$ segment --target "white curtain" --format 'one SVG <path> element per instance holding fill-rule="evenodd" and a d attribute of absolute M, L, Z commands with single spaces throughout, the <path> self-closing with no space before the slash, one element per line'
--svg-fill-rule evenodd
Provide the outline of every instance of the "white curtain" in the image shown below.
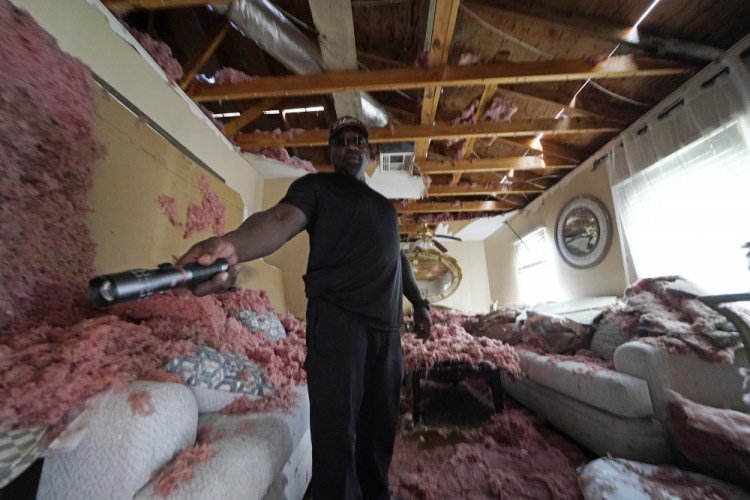
<path fill-rule="evenodd" d="M 614 204 L 621 235 L 631 256 L 637 278 L 666 275 L 683 275 L 712 293 L 747 291 L 750 287 L 750 276 L 742 244 L 750 240 L 750 87 L 746 67 L 741 64 L 721 64 L 706 78 L 692 82 L 681 98 L 662 107 L 623 137 L 622 145 L 616 146 L 610 154 L 608 165 Z"/>

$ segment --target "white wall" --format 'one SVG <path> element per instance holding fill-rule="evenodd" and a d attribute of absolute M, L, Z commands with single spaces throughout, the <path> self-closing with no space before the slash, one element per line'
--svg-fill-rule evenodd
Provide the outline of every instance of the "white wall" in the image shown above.
<path fill-rule="evenodd" d="M 457 290 L 449 297 L 437 303 L 442 306 L 453 308 L 466 313 L 487 313 L 489 309 L 491 299 L 487 268 L 487 261 L 484 243 L 480 241 L 473 241 L 461 242 L 444 239 L 439 240 L 448 250 L 448 255 L 457 260 L 462 272 L 462 280 Z"/>
<path fill-rule="evenodd" d="M 509 221 L 510 226 L 521 236 L 540 226 L 545 226 L 548 241 L 554 248 L 554 230 L 558 214 L 568 201 L 580 195 L 590 195 L 599 199 L 608 209 L 612 222 L 613 237 L 611 246 L 603 261 L 590 269 L 576 269 L 568 265 L 560 258 L 555 249 L 552 250 L 554 273 L 549 277 L 551 285 L 559 287 L 560 293 L 559 300 L 563 300 L 588 296 L 612 295 L 620 296 L 627 285 L 623 265 L 618 231 L 615 222 L 611 193 L 605 166 L 601 166 L 593 172 L 590 166 L 570 174 L 557 186 L 551 189 L 539 207 L 521 213 Z M 520 299 L 516 277 L 514 243 L 518 239 L 508 227 L 506 224 L 484 241 L 491 299 L 504 304 L 519 303 Z"/>

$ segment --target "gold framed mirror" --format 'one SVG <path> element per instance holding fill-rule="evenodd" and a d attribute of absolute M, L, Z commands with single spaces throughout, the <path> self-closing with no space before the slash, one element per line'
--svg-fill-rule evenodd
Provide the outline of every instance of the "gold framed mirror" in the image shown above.
<path fill-rule="evenodd" d="M 406 254 L 411 265 L 421 293 L 423 297 L 432 303 L 436 303 L 450 296 L 456 291 L 462 280 L 462 273 L 460 267 L 455 259 L 436 250 L 416 247 Z"/>

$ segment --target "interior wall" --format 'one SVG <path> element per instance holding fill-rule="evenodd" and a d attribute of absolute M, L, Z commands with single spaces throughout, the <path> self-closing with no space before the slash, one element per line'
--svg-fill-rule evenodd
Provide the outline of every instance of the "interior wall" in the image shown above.
<path fill-rule="evenodd" d="M 545 226 L 548 241 L 554 248 L 554 233 L 557 217 L 561 209 L 572 199 L 583 194 L 597 197 L 608 209 L 612 223 L 612 243 L 606 256 L 599 264 L 587 269 L 576 269 L 566 264 L 558 255 L 556 249 L 552 249 L 554 273 L 549 279 L 557 281 L 560 291 L 559 301 L 588 296 L 614 295 L 621 296 L 627 284 L 618 232 L 606 168 L 602 166 L 593 171 L 589 167 L 571 174 L 557 186 L 550 190 L 543 201 L 537 208 L 518 215 L 508 222 L 520 237 L 540 226 Z M 516 278 L 514 244 L 518 237 L 505 224 L 484 241 L 491 300 L 504 304 L 520 303 L 520 297 Z"/>
<path fill-rule="evenodd" d="M 110 12 L 99 1 L 83 0 L 51 1 L 47 0 L 10 0 L 15 6 L 28 12 L 42 28 L 56 39 L 61 49 L 79 59 L 91 69 L 92 73 L 128 101 L 128 105 L 142 113 L 170 136 L 172 140 L 221 176 L 230 187 L 239 193 L 249 211 L 258 210 L 262 196 L 262 180 L 252 166 L 209 120 L 198 107 L 174 82 L 170 82 L 162 70 Z"/>
<path fill-rule="evenodd" d="M 107 153 L 93 164 L 93 185 L 89 193 L 89 202 L 92 210 L 87 217 L 92 237 L 97 245 L 95 267 L 98 273 L 110 273 L 136 268 L 153 268 L 164 262 L 172 262 L 196 242 L 214 235 L 210 227 L 185 238 L 184 231 L 188 204 L 193 203 L 200 205 L 203 197 L 199 187 L 199 178 L 204 177 L 225 208 L 225 232 L 234 228 L 243 221 L 244 204 L 239 194 L 209 172 L 189 159 L 155 131 L 143 123 L 118 101 L 110 97 L 101 87 L 97 87 L 96 109 L 94 127 L 96 136 L 106 144 Z M 279 270 L 267 265 L 255 263 L 243 266 L 242 275 L 247 286 L 267 290 L 275 307 L 281 312 L 286 312 L 283 279 Z M 175 220 L 184 227 L 176 227 L 164 213 L 158 199 L 162 194 L 175 199 Z"/>
<path fill-rule="evenodd" d="M 448 254 L 456 260 L 462 272 L 462 280 L 455 293 L 437 304 L 456 309 L 466 313 L 489 313 L 491 298 L 484 241 L 469 241 L 461 242 L 444 239 L 439 240 L 448 250 Z"/>

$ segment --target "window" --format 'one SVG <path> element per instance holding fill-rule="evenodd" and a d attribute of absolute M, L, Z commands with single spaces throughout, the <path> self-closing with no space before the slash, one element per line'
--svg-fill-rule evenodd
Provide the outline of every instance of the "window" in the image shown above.
<path fill-rule="evenodd" d="M 750 239 L 750 153 L 748 123 L 735 119 L 637 173 L 613 185 L 612 191 L 617 213 L 630 250 L 638 278 L 668 275 L 683 275 L 711 293 L 729 293 L 747 291 L 750 281 L 744 250 L 740 247 Z"/>
<path fill-rule="evenodd" d="M 523 302 L 531 305 L 557 298 L 557 280 L 551 262 L 551 248 L 548 242 L 544 227 L 539 227 L 526 235 L 514 244 L 516 259 L 516 268 L 520 297 Z"/>

